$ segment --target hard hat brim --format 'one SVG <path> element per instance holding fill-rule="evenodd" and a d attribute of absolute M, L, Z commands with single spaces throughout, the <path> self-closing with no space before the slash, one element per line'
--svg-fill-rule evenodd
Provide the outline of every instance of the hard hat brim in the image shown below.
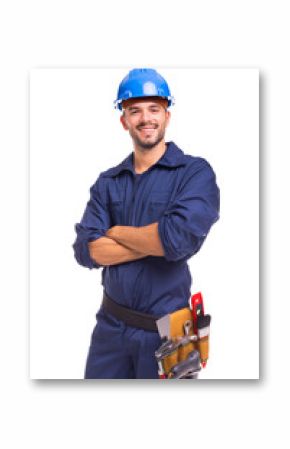
<path fill-rule="evenodd" d="M 143 97 L 137 97 L 124 100 L 120 104 L 122 109 L 124 109 L 136 102 L 141 101 L 148 101 L 155 102 L 161 104 L 166 110 L 169 105 L 169 101 L 167 98 L 156 96 L 149 96 Z"/>

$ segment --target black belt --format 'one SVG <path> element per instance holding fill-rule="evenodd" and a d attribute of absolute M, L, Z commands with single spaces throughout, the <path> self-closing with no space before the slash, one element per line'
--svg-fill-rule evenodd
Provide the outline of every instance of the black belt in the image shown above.
<path fill-rule="evenodd" d="M 158 331 L 156 324 L 156 321 L 158 318 L 151 315 L 136 311 L 120 305 L 113 301 L 104 291 L 102 305 L 105 311 L 116 317 L 117 319 L 122 320 L 126 324 L 130 326 L 140 328 L 151 331 Z"/>

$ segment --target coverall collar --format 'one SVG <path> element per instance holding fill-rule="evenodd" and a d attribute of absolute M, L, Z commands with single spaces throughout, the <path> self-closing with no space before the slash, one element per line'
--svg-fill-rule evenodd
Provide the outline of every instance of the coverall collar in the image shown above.
<path fill-rule="evenodd" d="M 171 142 L 166 142 L 167 147 L 165 152 L 159 160 L 154 164 L 150 168 L 154 166 L 159 165 L 171 168 L 172 167 L 177 167 L 186 164 L 186 160 L 185 155 L 183 152 L 174 142 L 170 141 Z M 122 172 L 128 170 L 134 174 L 135 174 L 133 163 L 133 151 L 129 156 L 124 159 L 120 164 L 106 171 L 103 175 L 107 177 L 112 177 L 116 176 Z"/>

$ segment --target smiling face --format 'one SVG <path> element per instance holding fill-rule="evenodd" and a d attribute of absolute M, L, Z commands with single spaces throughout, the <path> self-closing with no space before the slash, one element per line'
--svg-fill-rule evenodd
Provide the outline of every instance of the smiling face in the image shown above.
<path fill-rule="evenodd" d="M 139 98 L 127 100 L 123 102 L 123 114 L 120 118 L 122 124 L 125 130 L 128 130 L 135 144 L 137 144 L 140 149 L 151 149 L 164 139 L 165 131 L 170 119 L 170 112 L 166 110 L 167 104 L 167 100 L 153 97 L 149 97 L 147 98 Z"/>

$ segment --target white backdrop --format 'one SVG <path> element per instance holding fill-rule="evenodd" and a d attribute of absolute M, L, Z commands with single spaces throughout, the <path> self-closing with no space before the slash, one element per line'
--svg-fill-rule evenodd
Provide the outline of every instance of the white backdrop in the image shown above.
<path fill-rule="evenodd" d="M 73 255 L 72 244 L 75 238 L 74 224 L 80 220 L 88 199 L 89 189 L 102 171 L 121 162 L 133 149 L 130 137 L 121 126 L 118 112 L 112 108 L 119 82 L 132 67 L 104 68 L 83 69 L 33 69 L 30 73 L 30 376 L 34 379 L 82 379 L 90 337 L 102 296 L 101 270 L 89 270 L 77 265 Z M 201 290 L 204 296 L 206 311 L 212 315 L 210 360 L 206 369 L 200 375 L 200 379 L 257 379 L 259 375 L 259 190 L 259 72 L 255 69 L 210 69 L 154 67 L 167 79 L 176 100 L 166 138 L 174 141 L 185 153 L 205 157 L 214 168 L 221 193 L 221 208 L 220 219 L 213 227 L 201 251 L 188 262 L 193 279 L 192 293 Z"/>
<path fill-rule="evenodd" d="M 237 448 L 289 447 L 289 418 L 284 406 L 289 400 L 289 359 L 285 351 L 289 337 L 289 236 L 290 218 L 287 196 L 289 189 L 289 152 L 290 144 L 289 121 L 290 87 L 289 41 L 290 37 L 288 2 L 281 0 L 271 2 L 246 0 L 240 1 L 221 0 L 170 2 L 148 0 L 142 10 L 131 0 L 119 2 L 98 2 L 90 0 L 13 0 L 0 3 L 0 36 L 1 40 L 0 79 L 0 117 L 1 259 L 1 284 L 0 318 L 1 358 L 0 383 L 2 424 L 0 438 L 0 446 L 10 449 L 26 446 L 35 449 L 91 448 L 102 442 L 109 447 L 148 449 L 154 442 L 158 447 L 183 448 L 193 443 L 205 449 L 221 446 L 225 449 Z M 260 67 L 260 184 L 261 190 L 260 215 L 260 298 L 260 381 L 153 382 L 99 381 L 30 381 L 28 368 L 29 290 L 28 191 L 30 174 L 28 162 L 29 142 L 29 71 L 34 67 L 86 68 L 104 66 L 156 66 L 161 64 L 179 67 Z M 225 222 L 221 220 L 212 232 L 211 242 L 217 242 L 217 234 Z M 207 370 L 212 370 L 213 351 Z M 88 192 L 86 178 L 83 196 Z M 254 296 L 249 289 L 247 297 Z"/>

